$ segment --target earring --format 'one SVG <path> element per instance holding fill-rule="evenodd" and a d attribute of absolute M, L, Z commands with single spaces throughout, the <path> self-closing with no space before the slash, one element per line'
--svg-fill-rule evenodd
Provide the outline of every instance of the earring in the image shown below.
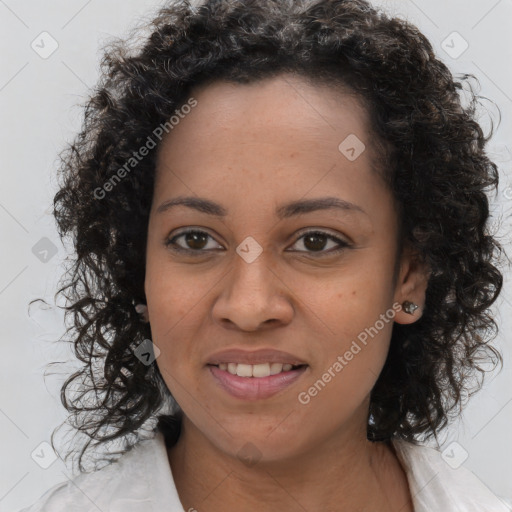
<path fill-rule="evenodd" d="M 149 320 L 147 310 L 147 306 L 143 304 L 136 304 L 135 307 L 136 312 L 140 315 L 142 319 L 145 323 L 149 322 Z"/>
<path fill-rule="evenodd" d="M 402 306 L 405 312 L 409 314 L 413 315 L 416 309 L 418 309 L 419 306 L 412 302 L 408 301 L 404 301 L 402 304 Z"/>

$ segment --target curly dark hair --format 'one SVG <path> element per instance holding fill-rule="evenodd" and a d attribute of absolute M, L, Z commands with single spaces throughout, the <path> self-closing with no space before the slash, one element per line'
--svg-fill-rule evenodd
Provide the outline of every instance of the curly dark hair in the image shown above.
<path fill-rule="evenodd" d="M 423 317 L 411 325 L 394 324 L 388 358 L 371 394 L 367 438 L 375 442 L 399 437 L 418 444 L 419 436 L 434 436 L 449 423 L 451 412 L 482 385 L 485 369 L 481 363 L 502 362 L 502 355 L 489 343 L 498 331 L 489 309 L 500 293 L 503 279 L 496 263 L 503 249 L 489 228 L 490 216 L 487 191 L 498 186 L 498 168 L 485 154 L 486 137 L 475 117 L 480 98 L 471 85 L 474 75 L 464 74 L 455 79 L 445 64 L 436 57 L 429 41 L 414 25 L 380 11 L 363 0 L 209 0 L 199 5 L 177 0 L 160 9 L 148 27 L 151 33 L 131 49 L 128 40 L 116 39 L 104 48 L 99 84 L 86 101 L 82 131 L 60 154 L 59 189 L 54 198 L 54 213 L 61 239 L 72 238 L 74 257 L 58 292 L 66 298 L 66 317 L 73 319 L 67 331 L 81 366 L 62 386 L 61 399 L 69 414 L 67 422 L 88 437 L 79 455 L 79 471 L 85 470 L 81 459 L 87 450 L 102 443 L 123 441 L 122 453 L 141 440 L 145 426 L 152 425 L 150 432 L 163 431 L 170 447 L 180 435 L 181 412 L 164 383 L 156 363 L 147 366 L 136 357 L 133 350 L 152 335 L 150 325 L 141 322 L 133 304 L 144 301 L 145 253 L 148 219 L 152 201 L 157 149 L 126 170 L 126 163 L 189 98 L 191 87 L 221 79 L 246 84 L 291 71 L 314 84 L 325 84 L 354 92 L 368 111 L 375 138 L 381 142 L 380 169 L 400 208 L 400 247 L 410 243 L 431 268 Z M 464 101 L 462 93 L 468 83 L 470 101 Z M 109 194 L 99 193 L 110 182 Z"/>

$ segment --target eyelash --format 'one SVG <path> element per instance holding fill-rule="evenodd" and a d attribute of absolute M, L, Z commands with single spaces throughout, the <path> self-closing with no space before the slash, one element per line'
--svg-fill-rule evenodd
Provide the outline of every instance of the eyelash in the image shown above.
<path fill-rule="evenodd" d="M 338 254 L 352 245 L 343 240 L 324 231 L 318 230 L 312 230 L 302 233 L 295 243 L 308 235 L 320 235 L 325 237 L 329 240 L 336 242 L 340 246 L 338 249 L 326 251 L 322 250 L 317 252 L 313 251 L 298 251 L 301 252 L 316 255 L 313 257 L 322 257 L 328 255 Z M 181 253 L 186 253 L 195 256 L 199 256 L 206 252 L 205 250 L 198 250 L 188 249 L 178 246 L 175 241 L 185 235 L 194 233 L 197 234 L 204 234 L 213 239 L 207 232 L 196 229 L 190 229 L 181 232 L 166 241 L 165 245 L 173 251 Z"/>

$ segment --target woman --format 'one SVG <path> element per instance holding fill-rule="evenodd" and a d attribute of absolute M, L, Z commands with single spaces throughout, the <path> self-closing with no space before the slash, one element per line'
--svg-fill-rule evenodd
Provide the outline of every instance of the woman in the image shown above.
<path fill-rule="evenodd" d="M 465 107 L 457 94 L 468 77 L 455 80 L 422 34 L 407 22 L 387 17 L 362 0 L 278 1 L 210 1 L 196 7 L 176 1 L 161 10 L 142 49 L 132 53 L 122 43 L 105 54 L 102 82 L 87 106 L 84 129 L 63 159 L 61 188 L 55 198 L 55 213 L 61 236 L 72 236 L 77 257 L 64 288 L 74 320 L 74 350 L 85 366 L 63 385 L 63 400 L 75 428 L 89 436 L 79 456 L 79 477 L 51 489 L 27 511 L 93 510 L 168 511 L 352 510 L 388 512 L 506 511 L 511 509 L 469 471 L 420 441 L 439 434 L 468 391 L 481 360 L 501 359 L 490 343 L 496 325 L 488 311 L 500 292 L 503 278 L 497 267 L 499 245 L 488 232 L 489 207 L 485 190 L 498 184 L 497 167 L 483 152 L 487 141 L 474 117 L 475 101 Z M 87 473 L 82 461 L 86 449 L 122 440 L 118 461 Z"/>

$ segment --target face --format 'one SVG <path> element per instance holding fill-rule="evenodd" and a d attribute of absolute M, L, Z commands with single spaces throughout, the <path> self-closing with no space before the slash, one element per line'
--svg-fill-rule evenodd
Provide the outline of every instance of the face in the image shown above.
<path fill-rule="evenodd" d="M 159 148 L 155 188 L 148 229 L 145 290 L 153 342 L 161 352 L 156 361 L 168 388 L 183 410 L 187 426 L 224 453 L 235 456 L 248 442 L 257 449 L 262 460 L 282 459 L 303 453 L 335 438 L 341 432 L 366 435 L 369 395 L 385 362 L 388 351 L 393 322 L 408 323 L 416 319 L 395 306 L 407 299 L 421 305 L 426 281 L 409 253 L 396 254 L 397 220 L 392 195 L 371 165 L 375 156 L 367 113 L 354 96 L 326 86 L 314 86 L 289 74 L 248 85 L 219 82 L 192 91 L 198 104 L 175 126 Z M 299 368 L 264 377 L 232 376 L 221 363 L 230 363 L 236 373 L 278 371 L 286 361 L 303 365 Z M 393 270 L 400 255 L 400 273 L 393 281 Z M 215 356 L 226 349 L 240 350 L 238 354 Z M 195 200 L 172 205 L 170 201 L 187 197 Z M 233 366 L 238 361 L 259 363 L 255 366 Z M 250 359 L 255 351 L 269 350 L 258 359 Z"/>

